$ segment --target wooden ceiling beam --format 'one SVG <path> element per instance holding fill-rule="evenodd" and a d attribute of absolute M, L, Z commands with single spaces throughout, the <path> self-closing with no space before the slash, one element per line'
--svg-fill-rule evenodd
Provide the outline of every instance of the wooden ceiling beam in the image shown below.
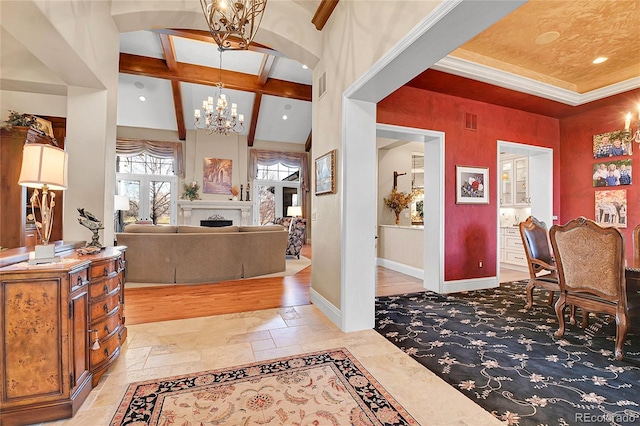
<path fill-rule="evenodd" d="M 184 112 L 182 100 L 181 87 L 179 81 L 172 80 L 171 83 L 173 95 L 174 107 L 176 118 L 176 123 L 178 131 L 178 136 L 179 140 L 186 140 L 186 128 L 184 120 Z M 173 70 L 177 69 L 177 64 L 173 42 L 170 36 L 164 34 L 160 34 L 160 39 L 163 52 L 168 69 Z"/>
<path fill-rule="evenodd" d="M 310 152 L 312 147 L 312 131 L 310 131 L 310 132 L 307 139 L 305 143 L 305 152 Z"/>
<path fill-rule="evenodd" d="M 258 84 L 264 85 L 268 79 L 272 68 L 275 62 L 275 57 L 271 55 L 264 55 L 264 57 L 259 70 L 258 75 Z"/>
<path fill-rule="evenodd" d="M 249 147 L 252 147 L 254 143 L 258 120 L 261 103 L 262 94 L 256 93 L 253 105 L 252 113 L 251 118 L 251 125 L 248 132 L 247 141 Z"/>
<path fill-rule="evenodd" d="M 214 86 L 218 83 L 220 74 L 225 88 L 235 90 L 245 91 L 306 101 L 312 101 L 312 86 L 304 84 L 274 79 L 269 79 L 265 84 L 261 86 L 256 75 L 237 72 L 192 64 L 177 62 L 175 70 L 170 70 L 164 60 L 149 57 L 120 53 L 119 72 L 128 74 L 139 75 L 204 85 Z"/>
<path fill-rule="evenodd" d="M 339 1 L 340 0 L 322 0 L 316 11 L 311 21 L 315 26 L 318 31 L 321 31 L 328 20 Z"/>
<path fill-rule="evenodd" d="M 209 43 L 215 43 L 211 35 L 208 31 L 189 29 L 154 29 L 153 31 L 159 34 L 163 34 L 185 38 Z M 252 41 L 246 50 L 267 54 L 273 56 L 284 56 L 283 54 L 264 45 Z M 240 39 L 236 37 L 230 36 L 228 39 L 233 45 L 237 45 Z"/>

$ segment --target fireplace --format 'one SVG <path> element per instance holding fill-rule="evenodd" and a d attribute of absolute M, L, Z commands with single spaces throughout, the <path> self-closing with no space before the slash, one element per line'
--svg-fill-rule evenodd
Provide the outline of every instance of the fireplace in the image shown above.
<path fill-rule="evenodd" d="M 213 220 L 220 220 L 231 221 L 230 225 L 244 225 L 242 226 L 252 225 L 253 221 L 252 214 L 252 202 L 242 201 L 220 201 L 198 200 L 191 201 L 187 200 L 179 200 L 178 205 L 183 218 L 183 224 L 188 225 L 197 225 L 202 223 L 202 221 Z"/>

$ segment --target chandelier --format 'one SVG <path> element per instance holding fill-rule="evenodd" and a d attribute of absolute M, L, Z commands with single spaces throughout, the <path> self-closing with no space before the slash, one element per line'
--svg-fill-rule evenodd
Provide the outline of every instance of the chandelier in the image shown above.
<path fill-rule="evenodd" d="M 246 50 L 255 36 L 260 24 L 267 0 L 200 0 L 202 9 L 211 34 L 220 49 L 227 50 Z M 239 39 L 238 45 L 233 45 L 229 39 L 230 36 Z"/>
<path fill-rule="evenodd" d="M 211 95 L 202 104 L 202 114 L 199 108 L 194 110 L 194 127 L 206 130 L 208 134 L 218 133 L 216 134 L 228 135 L 230 132 L 235 133 L 240 133 L 244 131 L 244 115 L 237 112 L 237 104 L 231 103 L 229 108 L 229 101 L 226 95 L 221 92 L 224 86 L 222 82 L 222 49 L 219 48 L 220 54 L 220 80 L 216 85 L 218 92 L 217 100 L 214 106 L 214 99 Z"/>

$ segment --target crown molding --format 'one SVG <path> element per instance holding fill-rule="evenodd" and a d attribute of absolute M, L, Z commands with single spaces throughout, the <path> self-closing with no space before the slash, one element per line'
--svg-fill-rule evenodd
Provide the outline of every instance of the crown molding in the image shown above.
<path fill-rule="evenodd" d="M 582 94 L 553 86 L 548 84 L 483 65 L 477 64 L 463 59 L 447 56 L 434 64 L 431 68 L 436 70 L 505 88 L 555 101 L 572 106 L 576 106 L 611 96 L 640 87 L 640 77 L 633 78 L 628 80 Z"/>

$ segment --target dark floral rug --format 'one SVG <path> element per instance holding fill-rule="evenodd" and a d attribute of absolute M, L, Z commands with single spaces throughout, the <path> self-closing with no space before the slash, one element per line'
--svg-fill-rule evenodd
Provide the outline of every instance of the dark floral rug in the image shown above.
<path fill-rule="evenodd" d="M 524 310 L 526 282 L 502 283 L 499 288 L 442 295 L 428 291 L 376 299 L 376 330 L 391 342 L 495 416 L 510 425 L 569 425 L 585 423 L 619 425 L 640 424 L 640 335 L 630 333 L 625 344 L 625 361 L 616 361 L 614 354 L 615 323 L 609 316 L 591 317 L 588 329 L 569 324 L 562 339 L 552 336 L 558 327 L 555 311 L 545 303 L 546 292 L 534 291 L 534 307 L 529 311 Z M 578 322 L 583 315 L 578 311 Z"/>
<path fill-rule="evenodd" d="M 133 383 L 129 385 L 121 403 L 112 420 L 111 426 L 159 426 L 180 425 L 184 426 L 223 425 L 300 425 L 409 426 L 418 424 L 375 379 L 345 347 L 328 350 L 187 375 Z"/>

